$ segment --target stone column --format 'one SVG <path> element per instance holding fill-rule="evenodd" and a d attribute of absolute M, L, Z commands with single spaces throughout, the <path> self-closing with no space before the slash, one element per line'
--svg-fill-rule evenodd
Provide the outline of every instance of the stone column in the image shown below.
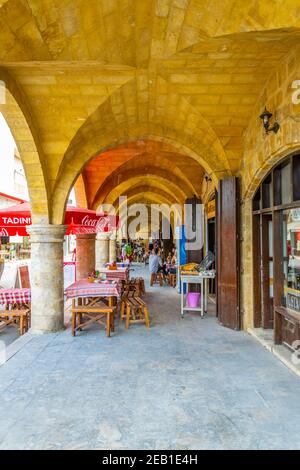
<path fill-rule="evenodd" d="M 30 235 L 31 249 L 31 290 L 32 294 L 31 313 L 31 333 L 46 333 L 60 331 L 64 326 L 64 285 L 63 262 L 63 244 L 65 232 L 67 227 L 62 225 L 32 225 L 26 229 Z"/>
<path fill-rule="evenodd" d="M 76 237 L 76 279 L 79 280 L 85 278 L 87 278 L 89 273 L 95 269 L 95 242 L 96 234 L 77 234 Z"/>
<path fill-rule="evenodd" d="M 103 267 L 103 265 L 109 261 L 109 235 L 106 233 L 99 233 L 97 234 L 96 243 L 96 269 Z"/>
<path fill-rule="evenodd" d="M 109 239 L 109 261 L 110 263 L 115 262 L 117 258 L 116 245 L 116 235 L 114 234 L 112 234 Z"/>
<path fill-rule="evenodd" d="M 252 199 L 245 199 L 242 204 L 241 213 L 242 211 L 241 224 L 241 240 L 240 254 L 241 252 L 240 271 L 241 275 L 240 282 L 241 282 L 240 291 L 241 311 L 243 311 L 243 323 L 242 325 L 243 329 L 253 328 L 254 313 L 253 290 L 253 260 L 252 221 Z"/>

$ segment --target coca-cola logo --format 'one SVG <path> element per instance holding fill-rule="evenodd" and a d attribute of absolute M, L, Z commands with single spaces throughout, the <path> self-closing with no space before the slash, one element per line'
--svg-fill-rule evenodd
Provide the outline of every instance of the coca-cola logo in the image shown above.
<path fill-rule="evenodd" d="M 82 220 L 81 225 L 87 226 L 91 226 L 96 227 L 98 222 L 98 219 L 90 218 L 87 214 Z"/>
<path fill-rule="evenodd" d="M 8 231 L 6 229 L 2 228 L 1 230 L 0 228 L 0 237 L 5 237 L 9 236 Z"/>
<path fill-rule="evenodd" d="M 95 227 L 96 232 L 100 232 L 107 231 L 110 227 L 111 226 L 110 222 L 110 218 L 111 217 L 107 216 L 100 217 L 96 219 L 94 218 L 90 218 L 87 214 L 82 220 L 81 225 L 85 226 L 94 227 Z"/>

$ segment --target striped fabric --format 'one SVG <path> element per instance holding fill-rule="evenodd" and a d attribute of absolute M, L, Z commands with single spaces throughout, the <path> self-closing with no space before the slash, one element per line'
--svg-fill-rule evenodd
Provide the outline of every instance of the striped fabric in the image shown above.
<path fill-rule="evenodd" d="M 118 268 L 128 268 L 130 267 L 130 263 L 122 262 L 117 262 L 116 264 Z M 112 263 L 105 263 L 105 267 L 107 267 Z"/>
<path fill-rule="evenodd" d="M 31 302 L 31 289 L 29 288 L 16 288 L 14 289 L 1 289 L 0 292 L 0 304 L 4 305 L 21 304 L 26 303 L 26 304 Z"/>
<path fill-rule="evenodd" d="M 86 279 L 82 279 L 77 281 L 71 285 L 65 290 L 65 294 L 67 299 L 79 297 L 120 297 L 121 293 L 121 286 L 119 282 L 111 281 L 105 281 L 90 283 Z"/>
<path fill-rule="evenodd" d="M 119 268 L 119 266 L 117 270 L 110 270 L 107 268 L 101 268 L 98 270 L 100 274 L 105 274 L 108 281 L 109 280 L 124 280 L 124 281 L 128 280 L 129 274 L 129 268 Z"/>

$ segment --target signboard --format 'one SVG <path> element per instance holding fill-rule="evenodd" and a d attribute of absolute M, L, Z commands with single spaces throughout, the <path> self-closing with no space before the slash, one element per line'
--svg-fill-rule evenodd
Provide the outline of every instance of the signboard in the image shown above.
<path fill-rule="evenodd" d="M 298 312 L 300 312 L 300 297 L 296 295 L 294 295 L 290 293 L 288 293 L 287 296 L 287 308 L 289 308 Z"/>
<path fill-rule="evenodd" d="M 94 211 L 88 209 L 80 208 L 68 205 L 65 214 L 65 223 L 68 227 L 67 234 L 89 233 L 108 232 L 118 228 L 119 218 L 118 216 L 103 214 L 99 215 Z M 23 203 L 0 210 L 0 236 L 13 236 L 17 235 L 22 236 L 28 236 L 26 228 L 32 224 L 30 203 Z"/>
<path fill-rule="evenodd" d="M 29 288 L 31 287 L 30 283 L 29 270 L 27 265 L 23 266 L 19 266 L 18 269 L 19 282 L 20 288 Z"/>
<path fill-rule="evenodd" d="M 215 202 L 215 198 L 207 203 L 207 219 L 214 218 L 216 213 Z"/>

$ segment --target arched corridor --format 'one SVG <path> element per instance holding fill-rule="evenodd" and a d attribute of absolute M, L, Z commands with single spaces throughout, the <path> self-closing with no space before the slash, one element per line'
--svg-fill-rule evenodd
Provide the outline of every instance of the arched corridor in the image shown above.
<path fill-rule="evenodd" d="M 300 447 L 297 421 L 299 381 L 257 343 L 261 343 L 300 376 L 300 0 L 67 0 L 0 0 L 0 113 L 11 131 L 28 186 L 29 201 L 17 198 L 11 210 L 0 207 L 0 277 L 11 260 L 21 262 L 11 279 L 0 287 L 0 333 L 14 327 L 22 338 L 9 346 L 9 360 L 0 360 L 0 390 L 6 391 L 8 432 L 2 432 L 0 416 L 0 446 L 58 448 L 147 447 L 259 448 Z M 12 237 L 28 238 L 29 261 L 12 259 Z M 127 331 L 115 321 L 121 311 L 126 321 L 147 321 L 147 304 L 153 321 L 149 331 L 138 326 Z M 141 279 L 130 280 L 128 263 L 151 260 L 150 269 L 135 264 L 135 271 L 146 279 L 148 294 L 143 301 Z M 194 308 L 179 297 L 181 281 L 195 275 L 190 292 Z M 0 173 L 6 174 L 6 151 L 0 137 Z M 149 288 L 149 269 L 153 277 L 171 284 Z M 204 313 L 207 291 L 214 300 L 203 320 L 196 312 Z M 94 322 L 105 324 L 107 338 L 95 328 L 83 331 Z M 194 310 L 181 319 L 179 314 L 184 302 Z M 75 402 L 83 406 L 79 416 L 72 412 Z M 80 399 L 84 390 L 94 397 L 94 401 Z M 0 183 L 0 201 L 7 196 Z M 73 280 L 66 284 L 66 267 Z M 32 416 L 33 432 L 27 425 Z"/>
<path fill-rule="evenodd" d="M 187 314 L 184 319 L 180 317 L 176 290 L 166 286 L 149 288 L 148 269 L 134 265 L 134 275 L 142 275 L 146 278 L 147 298 L 152 324 L 148 331 L 143 325 L 132 326 L 127 332 L 123 325 L 109 341 L 96 326 L 73 339 L 68 331 L 55 335 L 33 336 L 20 352 L 9 361 L 5 367 L 0 367 L 0 387 L 3 404 L 12 403 L 1 411 L 1 420 L 7 424 L 0 429 L 0 449 L 23 449 L 230 449 L 291 449 L 299 447 L 299 379 L 272 356 L 248 334 L 230 330 L 219 325 L 214 318 L 214 305 L 210 304 L 208 316 L 201 320 L 196 313 Z M 15 377 L 16 367 L 19 371 Z"/>

